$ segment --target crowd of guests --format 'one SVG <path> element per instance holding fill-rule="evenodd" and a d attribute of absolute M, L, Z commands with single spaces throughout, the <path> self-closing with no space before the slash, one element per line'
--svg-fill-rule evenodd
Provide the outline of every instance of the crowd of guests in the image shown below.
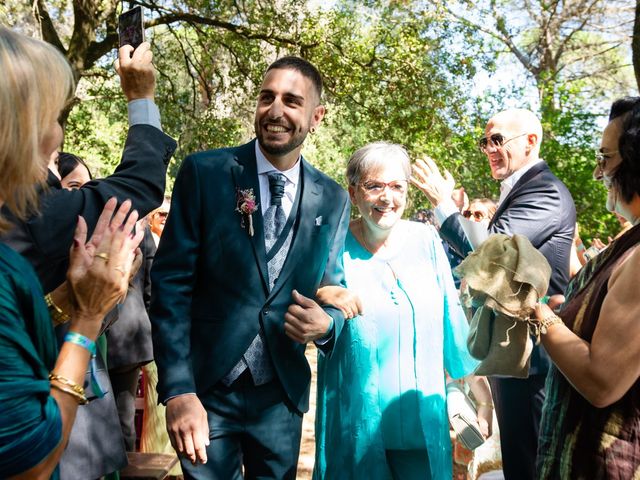
<path fill-rule="evenodd" d="M 607 188 L 606 208 L 620 217 L 624 231 L 586 256 L 576 231 L 576 212 L 570 193 L 539 156 L 543 132 L 539 119 L 528 110 L 504 110 L 490 119 L 479 143 L 494 179 L 501 181 L 500 198 L 467 200 L 449 173 L 428 156 L 412 163 L 403 146 L 384 142 L 369 143 L 353 153 L 346 166 L 347 192 L 300 156 L 304 140 L 322 125 L 322 79 L 316 67 L 298 57 L 283 57 L 269 66 L 264 76 L 255 111 L 255 139 L 243 146 L 197 153 L 184 159 L 171 198 L 165 196 L 166 169 L 177 143 L 163 133 L 154 99 L 155 76 L 149 44 L 121 47 L 116 67 L 128 105 L 130 127 L 121 162 L 111 176 L 96 180 L 81 157 L 59 151 L 63 132 L 57 120 L 75 92 L 74 78 L 66 59 L 51 45 L 0 27 L 0 169 L 0 477 L 92 479 L 116 475 L 136 447 L 135 400 L 140 374 L 144 370 L 146 403 L 140 449 L 147 452 L 177 452 L 185 479 L 296 478 L 302 416 L 308 409 L 310 374 L 304 348 L 312 341 L 319 349 L 315 479 L 452 479 L 452 458 L 445 383 L 460 381 L 474 398 L 477 428 L 483 438 L 491 437 L 495 414 L 499 428 L 503 475 L 508 479 L 635 478 L 640 470 L 640 323 L 634 277 L 640 266 L 640 96 L 613 102 L 592 175 Z M 548 262 L 548 290 L 536 292 L 535 306 L 513 317 L 525 322 L 535 340 L 524 377 L 476 376 L 479 363 L 468 351 L 469 318 L 480 305 L 463 305 L 460 294 L 469 289 L 464 279 L 456 285 L 451 266 L 481 256 L 483 242 L 501 235 L 527 240 Z M 434 206 L 411 221 L 402 219 L 411 185 L 419 189 Z M 492 278 L 501 289 L 511 286 Z"/>

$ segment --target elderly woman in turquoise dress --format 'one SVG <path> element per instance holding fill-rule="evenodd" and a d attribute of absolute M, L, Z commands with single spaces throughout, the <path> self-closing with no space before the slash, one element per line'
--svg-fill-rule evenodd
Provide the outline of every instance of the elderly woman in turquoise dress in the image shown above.
<path fill-rule="evenodd" d="M 115 214 L 116 200 L 112 198 L 107 204 L 90 240 L 86 242 L 87 224 L 80 218 L 71 249 L 68 276 L 72 306 L 69 332 L 59 351 L 54 335 L 53 325 L 41 286 L 34 271 L 25 258 L 0 242 L 0 478 L 34 479 L 57 478 L 57 464 L 64 450 L 79 404 L 87 401 L 82 383 L 91 357 L 95 352 L 95 342 L 104 316 L 126 291 L 134 251 L 142 237 L 133 233 L 137 212 L 129 213 L 131 202 L 124 202 Z M 57 121 L 66 103 L 72 96 L 74 81 L 70 67 L 64 58 L 53 46 L 0 27 L 0 180 L 0 233 L 7 230 L 6 209 L 19 218 L 32 211 L 38 198 L 36 185 L 45 181 L 49 158 L 62 142 L 62 130 Z"/>
<path fill-rule="evenodd" d="M 471 375 L 477 363 L 470 355 L 466 346 L 468 323 L 461 306 L 441 240 L 432 226 L 401 220 L 406 204 L 411 170 L 407 152 L 399 145 L 377 142 L 359 149 L 349 160 L 347 174 L 351 199 L 361 216 L 351 222 L 343 253 L 347 289 L 326 286 L 318 291 L 318 299 L 340 307 L 351 320 L 345 326 L 330 357 L 320 356 L 318 367 L 318 398 L 316 414 L 316 463 L 314 473 L 315 479 L 452 479 L 452 462 L 445 389 L 445 372 L 454 379 Z M 478 402 L 478 421 L 485 437 L 490 434 L 492 410 L 491 395 L 486 378 L 472 377 L 468 381 Z"/>

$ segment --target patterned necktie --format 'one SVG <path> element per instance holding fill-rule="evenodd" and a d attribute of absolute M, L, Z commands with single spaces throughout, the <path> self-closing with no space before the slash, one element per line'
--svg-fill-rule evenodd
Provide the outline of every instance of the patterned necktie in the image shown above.
<path fill-rule="evenodd" d="M 271 204 L 265 213 L 264 219 L 265 239 L 265 245 L 267 253 L 271 250 L 271 248 L 275 243 L 284 228 L 286 221 L 286 216 L 282 206 L 282 198 L 284 195 L 285 177 L 279 173 L 273 173 L 268 175 L 271 198 Z"/>
<path fill-rule="evenodd" d="M 266 346 L 266 342 L 262 327 L 245 352 L 242 358 L 222 380 L 224 384 L 231 385 L 248 367 L 255 385 L 262 385 L 271 380 L 275 374 Z M 266 252 L 268 253 L 276 242 L 283 230 L 286 222 L 286 216 L 282 207 L 282 198 L 284 194 L 285 177 L 277 172 L 268 175 L 271 198 L 271 203 L 264 215 L 264 227 Z M 285 248 L 281 248 L 277 255 L 268 263 L 269 283 L 269 288 L 272 288 L 281 269 L 288 252 L 288 244 Z"/>

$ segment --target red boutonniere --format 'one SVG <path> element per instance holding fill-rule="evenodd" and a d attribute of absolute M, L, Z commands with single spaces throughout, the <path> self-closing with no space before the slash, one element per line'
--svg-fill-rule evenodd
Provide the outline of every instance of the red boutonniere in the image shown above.
<path fill-rule="evenodd" d="M 242 215 L 241 220 L 241 227 L 244 228 L 247 226 L 249 235 L 253 237 L 254 233 L 252 218 L 252 214 L 257 210 L 258 205 L 256 202 L 255 196 L 252 188 L 248 189 L 237 189 L 236 196 L 237 202 L 235 210 Z"/>

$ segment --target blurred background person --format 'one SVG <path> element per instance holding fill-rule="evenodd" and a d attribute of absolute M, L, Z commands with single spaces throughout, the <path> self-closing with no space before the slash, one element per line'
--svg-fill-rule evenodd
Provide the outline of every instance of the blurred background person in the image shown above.
<path fill-rule="evenodd" d="M 126 291 L 126 280 L 131 267 L 135 249 L 142 235 L 130 235 L 137 218 L 135 210 L 125 219 L 131 208 L 131 202 L 124 202 L 116 215 L 112 217 L 117 202 L 113 199 L 107 202 L 90 241 L 86 244 L 87 226 L 84 219 L 76 219 L 77 226 L 70 236 L 73 240 L 68 278 L 73 309 L 69 313 L 70 332 L 58 351 L 44 293 L 34 271 L 25 258 L 4 243 L 0 243 L 0 445 L 0 471 L 5 479 L 17 475 L 21 478 L 58 478 L 57 464 L 64 451 L 79 403 L 87 403 L 83 382 L 90 358 L 95 354 L 95 343 L 104 315 Z M 0 214 L 0 232 L 10 227 L 4 212 L 11 212 L 13 218 L 22 219 L 36 207 L 38 199 L 36 185 L 44 182 L 50 157 L 62 141 L 62 130 L 57 120 L 74 90 L 73 74 L 64 57 L 50 44 L 24 36 L 0 27 L 0 139 L 0 203 L 5 207 Z"/>
<path fill-rule="evenodd" d="M 61 186 L 66 189 L 71 190 L 78 189 L 85 184 L 92 180 L 93 176 L 92 176 L 89 168 L 83 159 L 73 154 L 66 152 L 59 152 L 57 158 L 56 165 L 60 179 Z"/>
<path fill-rule="evenodd" d="M 149 226 L 152 233 L 156 248 L 159 243 L 170 209 L 171 197 L 165 195 L 162 205 L 147 216 Z"/>
<path fill-rule="evenodd" d="M 468 322 L 462 309 L 441 242 L 434 228 L 401 219 L 406 206 L 411 168 L 407 152 L 399 145 L 377 142 L 365 146 L 354 153 L 348 163 L 347 176 L 351 200 L 361 215 L 352 221 L 346 238 L 343 256 L 347 287 L 322 287 L 317 294 L 320 303 L 335 305 L 351 320 L 346 323 L 330 357 L 321 356 L 318 360 L 318 398 L 316 414 L 316 460 L 314 478 L 401 479 L 452 478 L 452 462 L 445 388 L 445 370 L 452 378 L 460 378 L 470 374 L 477 364 L 466 349 Z M 491 395 L 486 379 L 474 376 L 469 382 L 478 402 L 478 421 L 485 437 L 490 434 L 492 411 Z"/>
<path fill-rule="evenodd" d="M 470 201 L 468 208 L 461 212 L 463 217 L 476 222 L 486 221 L 488 223 L 493 217 L 496 211 L 497 207 L 496 203 L 492 200 L 487 198 L 478 198 Z"/>
<path fill-rule="evenodd" d="M 549 375 L 538 449 L 538 474 L 540 479 L 577 478 L 601 479 L 618 478 L 633 478 L 640 470 L 640 302 L 638 295 L 637 275 L 640 270 L 640 135 L 640 97 L 627 97 L 613 103 L 608 124 L 604 130 L 599 151 L 596 155 L 595 179 L 602 182 L 607 189 L 607 209 L 622 216 L 633 226 L 584 266 L 570 284 L 558 316 L 547 304 L 540 304 L 536 313 L 541 326 L 542 342 L 553 362 Z M 552 297 L 549 303 L 563 302 L 563 297 Z"/>

